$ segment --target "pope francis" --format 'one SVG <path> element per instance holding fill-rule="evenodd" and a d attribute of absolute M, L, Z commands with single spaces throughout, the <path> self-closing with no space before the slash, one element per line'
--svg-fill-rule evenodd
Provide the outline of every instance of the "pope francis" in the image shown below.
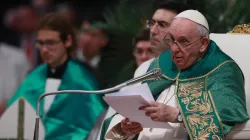
<path fill-rule="evenodd" d="M 117 114 L 105 121 L 103 127 L 105 134 L 101 139 L 112 140 L 116 139 L 153 140 L 182 140 L 186 139 L 197 140 L 224 140 L 226 135 L 236 124 L 246 122 L 249 118 L 247 113 L 246 104 L 244 84 L 244 76 L 241 70 L 234 60 L 220 49 L 215 42 L 209 39 L 209 27 L 206 18 L 199 12 L 195 10 L 186 10 L 175 17 L 170 27 L 170 30 L 163 40 L 165 44 L 170 46 L 170 50 L 165 51 L 158 57 L 144 63 L 137 69 L 135 76 L 141 75 L 150 70 L 156 68 L 160 68 L 163 72 L 161 81 L 151 81 L 147 82 L 156 101 L 149 106 L 143 106 L 138 109 L 144 110 L 146 115 L 155 121 L 164 122 L 168 123 L 174 128 L 170 129 L 150 128 L 142 128 L 141 124 L 134 122 L 130 122 L 129 119 Z"/>

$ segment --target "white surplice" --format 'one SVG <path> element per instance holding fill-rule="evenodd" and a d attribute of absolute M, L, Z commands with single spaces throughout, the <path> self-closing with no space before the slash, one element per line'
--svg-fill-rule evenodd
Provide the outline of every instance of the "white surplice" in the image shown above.
<path fill-rule="evenodd" d="M 59 85 L 60 87 L 61 79 L 48 78 L 46 81 L 46 85 L 45 90 L 46 94 L 48 92 L 53 92 L 58 91 Z M 50 108 L 53 102 L 56 95 L 49 95 L 51 96 L 46 96 L 44 102 L 44 113 L 46 114 Z"/>

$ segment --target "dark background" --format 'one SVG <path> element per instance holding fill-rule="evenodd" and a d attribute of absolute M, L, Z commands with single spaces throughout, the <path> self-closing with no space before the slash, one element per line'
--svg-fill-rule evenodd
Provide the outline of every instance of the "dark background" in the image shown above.
<path fill-rule="evenodd" d="M 52 4 L 53 5 L 64 2 L 68 2 L 69 3 L 73 6 L 76 11 L 77 14 L 77 18 L 81 18 L 81 19 L 90 17 L 90 16 L 94 17 L 99 16 L 101 15 L 104 8 L 107 7 L 113 7 L 120 2 L 118 1 L 120 0 L 70 0 L 70 3 L 69 0 L 51 0 Z M 14 8 L 18 6 L 18 5 L 29 4 L 32 2 L 29 0 L 1 0 L 0 3 L 0 20 L 1 18 L 0 27 L 0 41 L 4 41 L 7 36 L 8 36 L 9 32 L 6 28 L 3 23 L 4 17 L 5 12 L 10 8 Z"/>

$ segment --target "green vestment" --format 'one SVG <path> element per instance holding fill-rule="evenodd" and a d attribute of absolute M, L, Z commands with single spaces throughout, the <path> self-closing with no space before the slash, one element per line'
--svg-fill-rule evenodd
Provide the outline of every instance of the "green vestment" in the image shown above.
<path fill-rule="evenodd" d="M 243 123 L 249 119 L 247 112 L 244 85 L 244 75 L 236 63 L 227 55 L 219 49 L 215 42 L 211 41 L 208 47 L 208 49 L 204 57 L 196 63 L 187 69 L 180 71 L 174 63 L 173 63 L 170 50 L 163 53 L 152 62 L 148 70 L 151 70 L 155 68 L 160 68 L 163 72 L 161 81 L 149 81 L 147 82 L 155 99 L 160 95 L 160 93 L 171 85 L 175 83 L 176 86 L 175 93 L 186 129 L 189 135 L 189 138 L 193 140 L 206 139 L 208 140 L 213 139 L 224 139 L 225 135 L 238 123 Z M 102 133 L 106 133 L 105 129 Z M 104 123 L 104 126 L 109 125 Z M 109 121 L 105 122 L 109 124 Z"/>
<path fill-rule="evenodd" d="M 45 138 L 47 140 L 83 140 L 88 134 L 92 128 L 96 120 L 100 113 L 104 110 L 105 104 L 102 99 L 101 95 L 87 94 L 76 94 L 72 95 L 68 94 L 62 94 L 60 95 L 56 95 L 54 100 L 50 108 L 46 114 L 46 116 L 43 111 L 44 100 L 41 101 L 41 109 L 40 116 L 45 128 L 46 135 Z M 8 103 L 8 107 L 14 102 L 20 98 L 25 98 L 32 106 L 35 110 L 37 105 L 38 99 L 45 92 L 48 64 L 43 64 L 28 75 L 21 85 L 12 98 Z M 67 64 L 66 69 L 62 77 L 60 86 L 58 90 L 97 90 L 98 88 L 97 84 L 95 80 L 89 72 L 76 60 L 71 59 Z"/>

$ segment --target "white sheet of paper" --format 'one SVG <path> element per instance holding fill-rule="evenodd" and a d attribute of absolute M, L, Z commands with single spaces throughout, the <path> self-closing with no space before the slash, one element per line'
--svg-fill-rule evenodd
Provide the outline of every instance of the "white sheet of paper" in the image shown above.
<path fill-rule="evenodd" d="M 151 118 L 145 115 L 145 111 L 141 110 L 138 108 L 145 105 L 149 105 L 150 102 L 155 100 L 154 99 L 147 84 L 143 84 L 135 87 L 131 87 L 115 93 L 108 94 L 104 97 L 103 97 L 106 102 L 117 112 L 131 121 L 140 123 L 144 128 L 166 128 L 170 129 L 172 128 L 168 123 L 162 122 L 158 122 L 151 120 Z"/>
<path fill-rule="evenodd" d="M 149 102 L 154 101 L 154 99 L 150 90 L 147 84 L 143 83 L 145 84 L 141 84 L 136 86 L 129 86 L 123 89 L 118 92 L 111 93 L 109 94 L 104 95 L 106 96 L 126 96 L 137 95 L 141 95 L 145 100 Z"/>

